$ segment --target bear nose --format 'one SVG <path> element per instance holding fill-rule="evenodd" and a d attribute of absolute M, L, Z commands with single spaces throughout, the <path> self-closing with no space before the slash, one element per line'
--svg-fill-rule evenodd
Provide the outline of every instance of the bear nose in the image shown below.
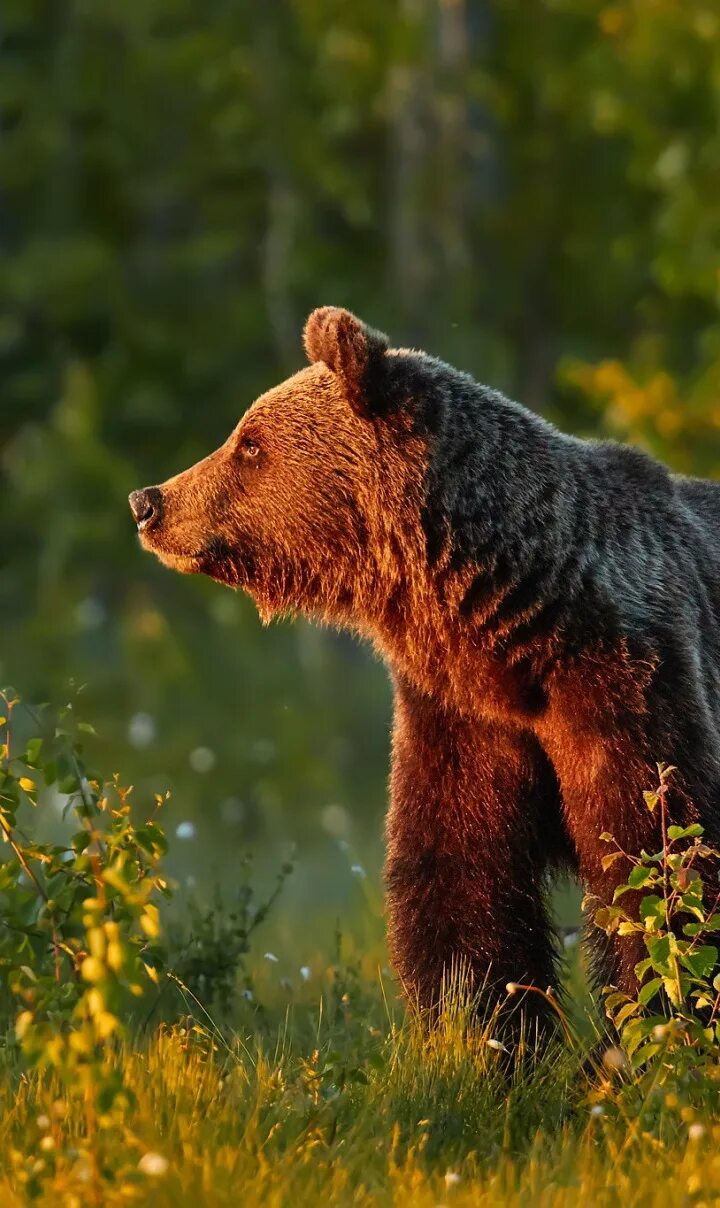
<path fill-rule="evenodd" d="M 162 507 L 162 499 L 160 490 L 156 486 L 131 492 L 129 496 L 129 503 L 132 514 L 139 530 L 143 530 L 156 524 L 160 519 Z"/>

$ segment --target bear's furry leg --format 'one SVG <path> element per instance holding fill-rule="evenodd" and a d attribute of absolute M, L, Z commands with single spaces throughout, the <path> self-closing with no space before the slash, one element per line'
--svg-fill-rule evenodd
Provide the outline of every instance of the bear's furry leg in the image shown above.
<path fill-rule="evenodd" d="M 409 1000 L 428 1012 L 438 1008 L 446 978 L 461 968 L 485 1018 L 499 1002 L 517 1029 L 522 1014 L 529 1031 L 544 1030 L 556 1017 L 544 994 L 529 992 L 506 993 L 507 982 L 534 986 L 543 991 L 556 986 L 555 951 L 545 896 L 545 878 L 554 857 L 561 859 L 563 843 L 556 782 L 551 768 L 534 739 L 525 733 L 463 717 L 400 682 L 396 687 L 391 804 L 387 824 L 388 850 L 386 868 L 391 955 Z"/>

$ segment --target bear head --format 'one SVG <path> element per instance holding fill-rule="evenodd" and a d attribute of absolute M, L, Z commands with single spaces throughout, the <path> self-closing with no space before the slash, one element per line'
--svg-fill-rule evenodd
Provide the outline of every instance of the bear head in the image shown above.
<path fill-rule="evenodd" d="M 203 573 L 220 582 L 246 590 L 255 600 L 264 620 L 278 612 L 300 610 L 332 620 L 362 623 L 400 597 L 404 584 L 421 571 L 424 543 L 420 519 L 423 503 L 427 441 L 420 431 L 397 351 L 389 349 L 387 338 L 342 308 L 323 307 L 310 314 L 303 337 L 310 365 L 255 401 L 220 448 L 169 481 L 131 493 L 129 502 L 143 545 L 169 567 L 185 573 Z"/>

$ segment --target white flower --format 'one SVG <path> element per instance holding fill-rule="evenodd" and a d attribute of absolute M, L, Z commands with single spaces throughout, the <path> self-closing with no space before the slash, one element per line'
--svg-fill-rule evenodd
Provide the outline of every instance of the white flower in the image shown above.
<path fill-rule="evenodd" d="M 138 1169 L 144 1174 L 150 1177 L 161 1177 L 166 1174 L 169 1166 L 168 1160 L 162 1155 L 151 1151 L 144 1154 L 140 1159 L 138 1163 Z"/>
<path fill-rule="evenodd" d="M 364 879 L 366 877 L 366 873 L 364 869 L 360 864 L 356 863 L 351 866 L 351 872 L 360 879 Z"/>
<path fill-rule="evenodd" d="M 266 952 L 264 955 L 264 959 L 270 962 L 274 963 L 278 963 L 278 957 L 271 952 Z"/>
<path fill-rule="evenodd" d="M 662 1041 L 666 1037 L 667 1033 L 667 1025 L 661 1024 L 655 1026 L 653 1030 L 653 1035 L 654 1039 L 658 1041 Z"/>
<path fill-rule="evenodd" d="M 603 1106 L 595 1104 L 591 1109 L 590 1112 L 591 1117 L 599 1117 L 603 1115 L 605 1110 Z"/>
<path fill-rule="evenodd" d="M 444 1177 L 444 1180 L 447 1187 L 455 1186 L 461 1182 L 461 1176 L 455 1171 L 451 1170 L 447 1170 Z"/>
<path fill-rule="evenodd" d="M 176 837 L 182 840 L 193 840 L 196 835 L 196 829 L 194 823 L 190 821 L 184 821 L 179 824 L 176 829 Z"/>
<path fill-rule="evenodd" d="M 49 1117 L 45 1114 L 40 1114 L 37 1118 L 36 1122 L 39 1129 L 44 1130 L 42 1131 L 49 1129 L 50 1125 L 50 1121 Z"/>
<path fill-rule="evenodd" d="M 691 1141 L 699 1141 L 705 1134 L 705 1126 L 701 1123 L 697 1122 L 691 1124 L 688 1129 L 688 1136 Z"/>
<path fill-rule="evenodd" d="M 492 1038 L 486 1041 L 487 1045 L 494 1050 L 499 1051 L 508 1052 L 508 1050 L 504 1044 L 500 1041 L 496 1039 Z"/>
<path fill-rule="evenodd" d="M 310 967 L 306 966 L 302 966 L 299 971 L 301 977 L 304 981 L 308 981 L 311 976 L 311 971 Z"/>

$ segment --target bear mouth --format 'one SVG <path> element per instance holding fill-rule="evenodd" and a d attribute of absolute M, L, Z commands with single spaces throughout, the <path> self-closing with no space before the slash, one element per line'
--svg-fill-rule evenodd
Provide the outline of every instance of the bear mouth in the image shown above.
<path fill-rule="evenodd" d="M 139 529 L 138 534 L 141 546 L 147 551 L 155 555 L 168 568 L 183 573 L 202 573 L 204 556 L 203 551 L 187 552 L 173 550 L 164 546 L 151 531 Z"/>
<path fill-rule="evenodd" d="M 211 538 L 202 549 L 190 552 L 176 550 L 163 545 L 157 532 L 140 530 L 139 535 L 141 545 L 156 556 L 161 563 L 170 569 L 185 574 L 205 574 L 222 582 L 236 581 L 236 574 L 230 578 L 224 565 L 231 554 L 230 547 L 220 538 Z"/>
<path fill-rule="evenodd" d="M 160 561 L 168 568 L 185 574 L 202 573 L 205 569 L 203 556 L 199 554 L 178 554 L 162 550 L 154 549 L 153 551 Z"/>

